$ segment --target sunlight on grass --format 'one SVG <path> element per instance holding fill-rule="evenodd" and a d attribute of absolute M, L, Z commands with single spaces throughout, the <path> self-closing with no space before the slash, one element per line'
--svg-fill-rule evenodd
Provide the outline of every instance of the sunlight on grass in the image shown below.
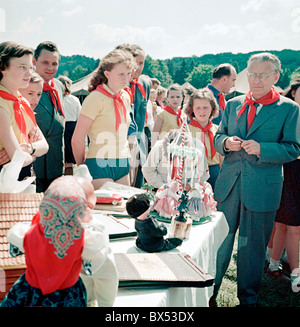
<path fill-rule="evenodd" d="M 292 291 L 291 286 L 273 278 L 267 274 L 263 274 L 263 275 L 258 301 L 258 305 L 261 307 L 300 307 L 300 292 L 296 293 Z M 230 264 L 226 273 L 223 280 L 217 299 L 216 299 L 218 307 L 234 307 L 238 305 L 239 301 L 237 297 L 237 273 L 236 260 L 235 260 L 237 252 L 237 241 L 238 235 L 236 235 L 234 248 Z"/>

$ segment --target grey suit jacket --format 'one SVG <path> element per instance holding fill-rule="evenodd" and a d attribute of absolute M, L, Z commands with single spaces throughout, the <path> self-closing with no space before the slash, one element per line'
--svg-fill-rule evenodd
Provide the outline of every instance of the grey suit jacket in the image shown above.
<path fill-rule="evenodd" d="M 248 104 L 243 114 L 236 121 L 236 117 L 244 102 L 245 96 L 243 95 L 230 100 L 227 104 L 219 127 L 214 139 L 214 144 L 216 149 L 220 154 L 225 156 L 214 190 L 216 201 L 221 202 L 225 201 L 230 192 L 235 185 L 237 178 L 241 176 L 241 199 L 248 210 L 258 212 L 269 212 L 277 210 L 280 204 L 283 180 L 283 164 L 296 159 L 300 153 L 300 125 L 299 106 L 294 102 L 287 98 L 281 96 L 279 100 L 272 104 L 263 106 L 255 118 L 253 123 L 249 131 L 247 129 L 247 122 Z M 261 152 L 260 157 L 247 154 L 244 149 L 236 151 L 224 151 L 224 142 L 228 136 L 237 136 L 244 140 L 254 140 L 260 144 L 261 148 Z"/>
<path fill-rule="evenodd" d="M 34 110 L 37 123 L 48 143 L 49 147 L 49 151 L 43 156 L 37 158 L 33 165 L 36 176 L 39 179 L 53 179 L 59 177 L 63 174 L 64 166 L 64 146 L 63 139 L 65 120 L 59 111 L 56 110 L 50 99 L 49 91 L 43 91 L 41 98 L 38 105 Z M 61 104 L 63 107 L 63 87 L 60 81 L 55 79 L 55 87 L 58 91 Z"/>

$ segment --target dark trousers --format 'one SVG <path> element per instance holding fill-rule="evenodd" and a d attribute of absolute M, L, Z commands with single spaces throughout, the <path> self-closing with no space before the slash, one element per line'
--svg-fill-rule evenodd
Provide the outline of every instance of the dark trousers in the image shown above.
<path fill-rule="evenodd" d="M 218 205 L 217 209 L 224 213 L 229 226 L 229 233 L 220 247 L 217 254 L 216 272 L 214 292 L 214 296 L 217 296 L 223 278 L 230 262 L 235 239 L 235 234 L 239 228 L 237 259 L 237 276 L 238 296 L 241 305 L 251 305 L 257 303 L 257 297 L 261 282 L 265 258 L 266 248 L 271 235 L 276 213 L 276 211 L 272 212 L 254 212 L 247 210 L 241 200 L 240 176 L 226 200 Z"/>
<path fill-rule="evenodd" d="M 49 186 L 55 179 L 55 178 L 53 179 L 36 179 L 36 192 L 39 193 L 45 192 Z"/>

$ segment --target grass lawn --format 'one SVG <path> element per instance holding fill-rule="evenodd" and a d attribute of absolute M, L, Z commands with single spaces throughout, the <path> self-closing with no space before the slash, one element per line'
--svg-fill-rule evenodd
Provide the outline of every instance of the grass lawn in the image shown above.
<path fill-rule="evenodd" d="M 266 274 L 264 274 L 262 280 L 259 296 L 258 303 L 259 307 L 300 307 L 300 292 L 296 293 L 292 291 L 291 286 L 283 283 L 277 280 Z M 218 307 L 234 307 L 240 303 L 237 297 L 237 272 L 236 268 L 237 246 L 237 236 L 236 238 L 233 253 L 230 264 L 226 273 L 223 280 L 217 299 L 216 299 Z"/>

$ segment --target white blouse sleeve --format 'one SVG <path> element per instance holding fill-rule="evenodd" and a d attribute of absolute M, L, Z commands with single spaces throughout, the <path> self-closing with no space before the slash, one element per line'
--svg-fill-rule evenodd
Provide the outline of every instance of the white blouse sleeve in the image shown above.
<path fill-rule="evenodd" d="M 105 307 L 113 305 L 118 289 L 118 283 L 117 272 L 112 251 L 109 244 L 109 238 L 104 226 L 98 222 L 93 221 L 91 224 L 82 224 L 85 230 L 84 240 L 84 247 L 82 255 L 83 264 L 83 268 L 80 275 L 87 289 L 88 302 L 91 302 L 96 299 L 98 303 L 98 306 Z"/>
<path fill-rule="evenodd" d="M 164 184 L 164 182 L 163 178 L 160 174 L 158 167 L 162 159 L 163 154 L 162 151 L 163 151 L 162 146 L 162 142 L 157 141 L 156 143 L 149 153 L 146 161 L 142 168 L 142 172 L 147 182 L 148 183 L 152 185 L 156 188 L 158 188 Z"/>
<path fill-rule="evenodd" d="M 10 228 L 7 234 L 7 238 L 9 242 L 9 243 L 18 248 L 20 252 L 25 253 L 23 245 L 24 237 L 26 233 L 30 228 L 31 227 L 31 223 L 30 222 L 28 223 L 17 223 Z"/>

